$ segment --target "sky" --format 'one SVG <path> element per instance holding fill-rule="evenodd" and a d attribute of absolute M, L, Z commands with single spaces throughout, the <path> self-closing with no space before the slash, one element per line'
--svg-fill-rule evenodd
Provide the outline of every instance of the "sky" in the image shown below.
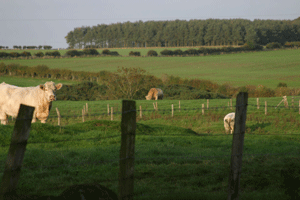
<path fill-rule="evenodd" d="M 68 48 L 65 36 L 76 27 L 88 26 L 91 27 L 100 24 L 111 24 L 116 23 L 143 21 L 158 21 L 185 20 L 198 19 L 203 20 L 211 18 L 216 19 L 234 19 L 239 18 L 252 20 L 257 19 L 292 20 L 300 17 L 300 0 L 198 0 L 0 0 L 0 46 L 7 46 L 11 49 L 14 45 L 23 46 L 30 46 L 49 45 L 55 48 Z"/>

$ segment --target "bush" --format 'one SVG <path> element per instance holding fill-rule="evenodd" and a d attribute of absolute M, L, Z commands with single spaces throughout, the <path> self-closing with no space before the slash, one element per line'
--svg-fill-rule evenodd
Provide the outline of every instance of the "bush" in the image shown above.
<path fill-rule="evenodd" d="M 281 48 L 281 44 L 277 42 L 271 42 L 273 43 L 268 43 L 266 46 L 267 49 L 270 49 Z"/>
<path fill-rule="evenodd" d="M 129 54 L 129 56 L 141 56 L 140 53 L 141 52 L 136 52 L 130 51 Z"/>
<path fill-rule="evenodd" d="M 83 52 L 85 55 L 99 55 L 99 52 L 95 49 L 84 49 Z"/>
<path fill-rule="evenodd" d="M 242 48 L 245 50 L 262 50 L 263 48 L 263 46 L 256 44 L 252 42 L 248 42 L 244 44 Z"/>
<path fill-rule="evenodd" d="M 0 52 L 0 58 L 5 58 L 10 56 L 10 54 L 5 52 Z"/>
<path fill-rule="evenodd" d="M 182 53 L 185 55 L 197 55 L 200 53 L 195 49 L 189 49 L 185 51 Z"/>
<path fill-rule="evenodd" d="M 80 56 L 84 55 L 84 52 L 75 50 L 70 50 L 68 51 L 67 51 L 65 55 L 73 57 L 76 56 Z"/>
<path fill-rule="evenodd" d="M 173 51 L 165 49 L 166 50 L 161 51 L 160 54 L 165 56 L 169 56 L 173 55 Z"/>
<path fill-rule="evenodd" d="M 30 54 L 32 53 L 28 52 L 25 51 L 20 54 L 20 55 L 24 57 L 30 57 L 32 55 Z"/>
<path fill-rule="evenodd" d="M 44 53 L 43 52 L 39 52 L 35 54 L 35 56 L 40 57 L 44 57 Z"/>
<path fill-rule="evenodd" d="M 157 56 L 158 55 L 156 51 L 152 50 L 150 50 L 147 52 L 147 56 Z"/>
<path fill-rule="evenodd" d="M 106 49 L 102 51 L 102 54 L 105 55 L 110 55 L 110 51 L 107 49 Z"/>
<path fill-rule="evenodd" d="M 287 84 L 285 83 L 280 82 L 277 86 L 278 87 L 287 87 Z"/>
<path fill-rule="evenodd" d="M 57 57 L 61 56 L 59 52 L 57 51 L 53 51 L 51 52 L 46 52 L 45 55 L 48 56 L 52 56 Z"/>
<path fill-rule="evenodd" d="M 109 55 L 115 56 L 119 56 L 119 53 L 116 51 L 112 51 L 112 53 L 111 51 Z"/>
<path fill-rule="evenodd" d="M 15 58 L 20 57 L 20 54 L 16 52 L 12 52 L 8 54 L 11 55 L 9 56 Z"/>
<path fill-rule="evenodd" d="M 179 49 L 173 51 L 173 55 L 183 55 L 183 51 Z"/>

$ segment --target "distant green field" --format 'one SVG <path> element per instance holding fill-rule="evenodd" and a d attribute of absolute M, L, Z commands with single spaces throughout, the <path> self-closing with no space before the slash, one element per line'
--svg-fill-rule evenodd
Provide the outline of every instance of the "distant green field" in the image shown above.
<path fill-rule="evenodd" d="M 98 72 L 103 70 L 112 71 L 116 71 L 118 67 L 140 67 L 155 76 L 160 77 L 164 74 L 172 75 L 190 79 L 194 78 L 208 80 L 221 84 L 227 83 L 233 86 L 259 85 L 263 85 L 271 88 L 275 88 L 279 82 L 287 83 L 288 87 L 299 87 L 300 69 L 300 49 L 295 49 L 291 50 L 285 50 L 267 51 L 251 53 L 244 53 L 207 56 L 183 57 L 100 57 L 78 58 L 45 59 L 11 60 L 2 60 L 5 64 L 16 63 L 27 66 L 46 65 L 50 68 L 68 69 L 78 71 L 85 71 Z"/>

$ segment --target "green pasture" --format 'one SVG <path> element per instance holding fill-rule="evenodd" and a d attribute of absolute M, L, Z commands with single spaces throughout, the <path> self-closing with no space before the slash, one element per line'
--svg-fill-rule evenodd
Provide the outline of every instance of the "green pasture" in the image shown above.
<path fill-rule="evenodd" d="M 209 106 L 207 110 L 207 100 L 190 100 L 180 101 L 181 110 L 179 111 L 179 100 L 168 100 L 158 101 L 158 111 L 153 110 L 153 104 L 157 101 L 136 100 L 137 112 L 137 121 L 135 154 L 134 199 L 226 199 L 229 173 L 232 139 L 232 135 L 224 134 L 223 117 L 230 112 L 235 112 L 228 105 L 229 99 L 215 99 L 209 101 Z M 35 123 L 32 126 L 17 191 L 23 194 L 57 195 L 67 187 L 74 184 L 91 183 L 99 183 L 106 186 L 116 192 L 118 191 L 118 180 L 120 141 L 121 100 L 115 101 L 58 101 L 54 102 L 47 124 Z M 286 109 L 282 105 L 275 109 L 282 98 L 259 98 L 261 108 L 257 109 L 256 98 L 249 98 L 248 103 L 246 129 L 241 180 L 241 190 L 240 199 L 244 200 L 286 199 L 284 181 L 280 170 L 299 168 L 299 138 L 300 118 L 298 105 L 299 99 L 295 98 L 294 109 L 291 103 L 291 97 L 288 97 L 290 107 Z M 8 126 L 0 125 L 0 177 L 2 177 L 14 121 L 10 121 Z M 107 104 L 115 110 L 114 120 L 110 122 L 110 117 L 107 113 Z M 62 127 L 57 126 L 56 106 L 62 115 Z M 88 102 L 88 112 L 85 117 L 86 122 L 82 122 L 82 110 Z M 264 105 L 265 100 L 269 107 L 266 116 Z M 170 116 L 172 103 L 174 108 L 174 117 Z M 142 106 L 143 114 L 141 119 L 139 113 L 140 106 Z M 206 105 L 204 115 L 202 113 L 202 104 Z M 296 169 L 295 176 L 300 176 Z"/>
<path fill-rule="evenodd" d="M 178 76 L 182 78 L 210 80 L 219 84 L 229 84 L 233 86 L 238 86 L 255 85 L 253 86 L 263 85 L 270 88 L 276 88 L 279 82 L 287 83 L 288 87 L 299 87 L 300 61 L 299 53 L 300 49 L 294 49 L 292 50 L 281 50 L 231 54 L 219 55 L 184 57 L 102 57 L 68 58 L 46 59 L 34 59 L 2 60 L 5 64 L 15 63 L 27 66 L 46 65 L 50 68 L 68 69 L 78 71 L 83 71 L 98 72 L 103 70 L 115 72 L 118 67 L 139 67 L 146 70 L 148 73 L 158 77 L 163 77 L 164 74 Z"/>

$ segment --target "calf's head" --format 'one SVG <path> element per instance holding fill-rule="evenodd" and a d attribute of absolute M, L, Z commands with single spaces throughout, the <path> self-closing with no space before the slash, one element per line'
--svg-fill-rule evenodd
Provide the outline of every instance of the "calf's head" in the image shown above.
<path fill-rule="evenodd" d="M 45 94 L 45 97 L 48 102 L 55 101 L 56 99 L 56 90 L 57 90 L 61 89 L 62 85 L 61 83 L 55 85 L 55 83 L 51 81 L 50 82 L 46 82 L 46 83 L 42 85 L 42 84 L 39 86 L 41 90 L 43 90 Z"/>

